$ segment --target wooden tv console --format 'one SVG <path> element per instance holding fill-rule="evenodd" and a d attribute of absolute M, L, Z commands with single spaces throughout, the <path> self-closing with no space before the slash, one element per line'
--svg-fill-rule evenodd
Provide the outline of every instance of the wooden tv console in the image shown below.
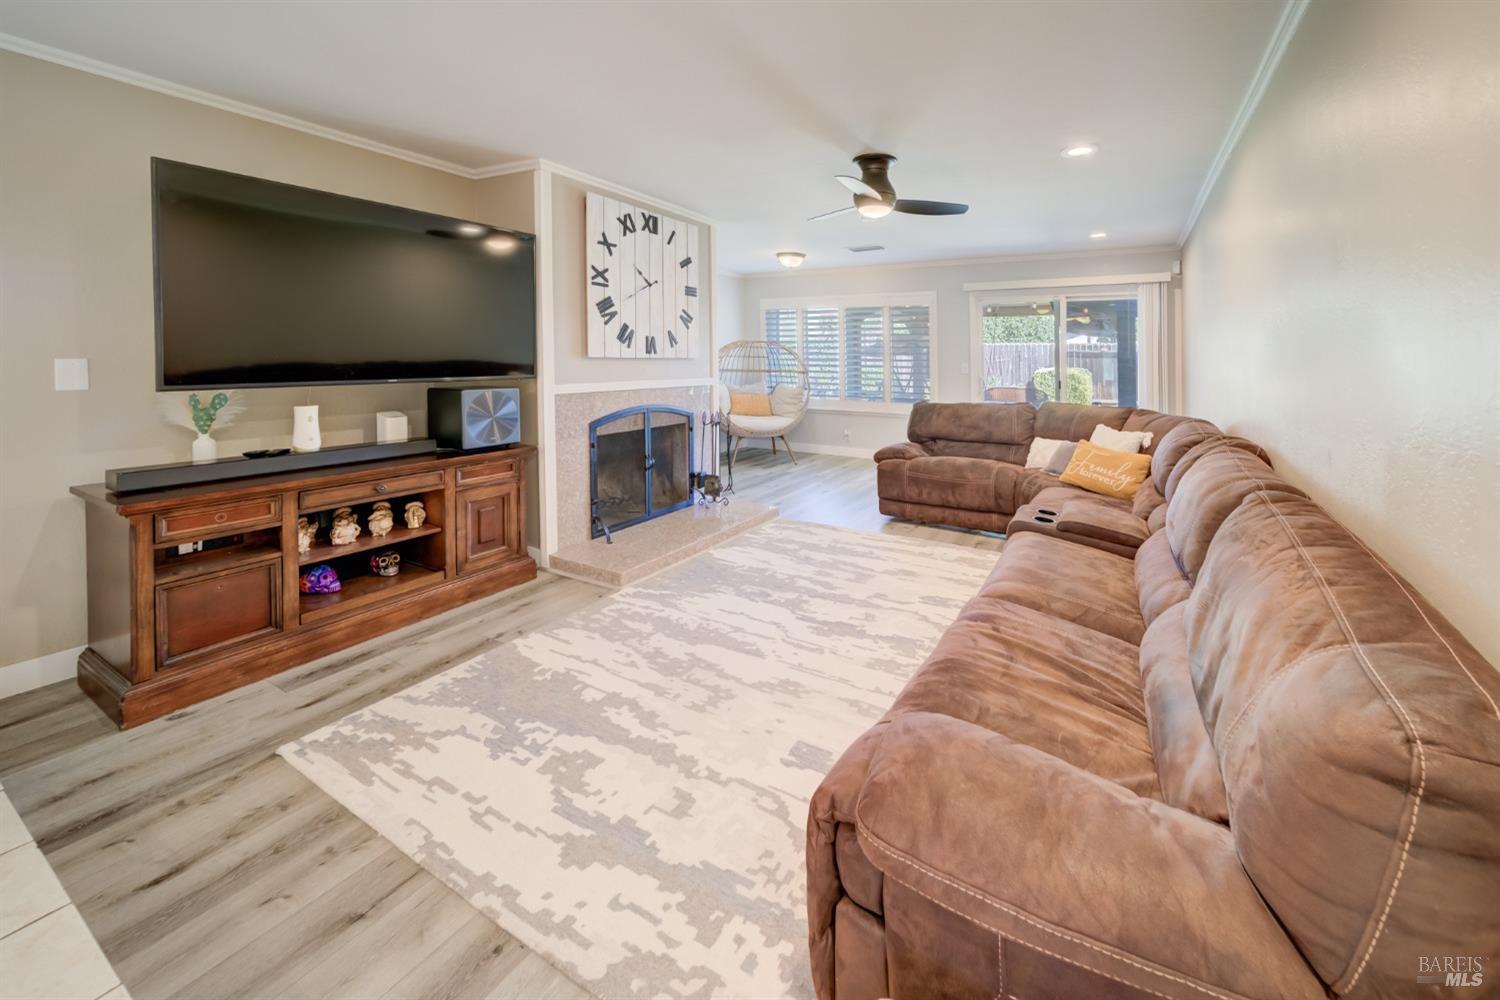
<path fill-rule="evenodd" d="M 535 448 L 517 446 L 482 452 L 451 452 L 127 495 L 110 494 L 101 483 L 71 489 L 86 502 L 88 645 L 78 659 L 78 685 L 122 728 L 140 723 L 536 577 L 536 565 L 527 553 L 524 478 Z M 302 594 L 298 586 L 302 570 L 323 562 L 335 567 L 343 587 L 337 594 Z M 325 525 L 334 508 L 353 506 L 362 529 L 353 545 L 333 546 Z M 377 540 L 366 527 L 369 510 L 378 499 L 391 501 L 397 527 Z M 369 556 L 392 549 L 401 554 L 400 574 L 384 578 L 370 572 Z M 307 555 L 298 553 L 298 517 L 325 522 Z M 405 527 L 402 511 L 410 500 L 423 500 L 428 519 L 416 530 Z"/>

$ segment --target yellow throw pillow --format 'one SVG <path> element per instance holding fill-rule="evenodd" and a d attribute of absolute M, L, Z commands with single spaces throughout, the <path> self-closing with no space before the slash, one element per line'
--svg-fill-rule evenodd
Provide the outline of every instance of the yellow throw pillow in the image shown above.
<path fill-rule="evenodd" d="M 1150 455 L 1129 453 L 1107 449 L 1086 441 L 1079 441 L 1073 456 L 1060 478 L 1060 482 L 1076 486 L 1102 495 L 1128 500 L 1132 499 L 1149 473 L 1152 459 Z"/>
<path fill-rule="evenodd" d="M 731 393 L 731 412 L 736 415 L 745 416 L 772 416 L 771 399 L 770 395 L 759 393 Z"/>

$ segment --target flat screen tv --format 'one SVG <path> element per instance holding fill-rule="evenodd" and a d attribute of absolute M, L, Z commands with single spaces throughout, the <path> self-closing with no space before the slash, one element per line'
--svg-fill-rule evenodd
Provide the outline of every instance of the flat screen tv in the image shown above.
<path fill-rule="evenodd" d="M 535 236 L 472 222 L 161 159 L 152 160 L 158 390 L 485 378 L 535 374 Z"/>

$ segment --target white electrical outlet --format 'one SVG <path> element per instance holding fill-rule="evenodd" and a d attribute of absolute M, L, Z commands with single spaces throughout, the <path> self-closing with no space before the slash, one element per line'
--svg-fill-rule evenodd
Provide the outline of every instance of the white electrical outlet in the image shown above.
<path fill-rule="evenodd" d="M 54 387 L 56 391 L 85 391 L 89 389 L 88 359 L 84 358 L 54 358 Z"/>

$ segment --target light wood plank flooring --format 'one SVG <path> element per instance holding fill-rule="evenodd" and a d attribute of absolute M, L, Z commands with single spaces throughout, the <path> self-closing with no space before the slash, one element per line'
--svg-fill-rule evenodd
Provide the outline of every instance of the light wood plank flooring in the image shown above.
<path fill-rule="evenodd" d="M 278 746 L 495 646 L 542 627 L 605 596 L 607 590 L 545 573 L 536 582 L 285 673 L 128 732 L 118 732 L 69 681 L 0 701 L 0 781 L 130 993 L 139 1000 L 172 997 L 212 1000 L 223 997 L 586 997 L 584 991 L 433 878 L 274 755 Z M 803 454 L 795 466 L 783 456 L 745 449 L 736 466 L 737 496 L 781 505 L 785 517 L 998 549 L 994 536 L 893 522 L 876 511 L 873 462 Z"/>

